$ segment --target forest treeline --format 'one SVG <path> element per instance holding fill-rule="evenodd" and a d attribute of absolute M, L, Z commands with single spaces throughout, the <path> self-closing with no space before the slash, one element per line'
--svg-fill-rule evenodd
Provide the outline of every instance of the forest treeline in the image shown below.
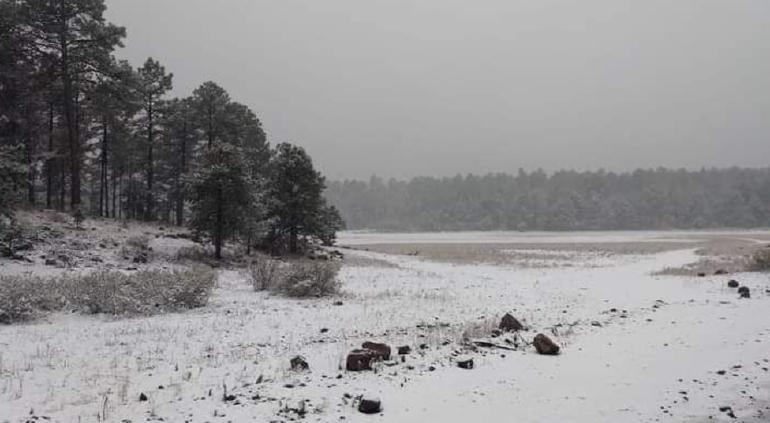
<path fill-rule="evenodd" d="M 113 55 L 126 36 L 126 29 L 104 20 L 105 0 L 0 0 L 0 211 L 7 227 L 16 206 L 53 208 L 87 216 L 158 221 L 187 225 L 208 237 L 215 244 L 217 257 L 226 239 L 242 241 L 249 249 L 254 245 L 295 252 L 312 241 L 332 242 L 341 221 L 335 209 L 327 205 L 322 195 L 326 182 L 302 148 L 288 144 L 270 145 L 260 120 L 249 107 L 232 99 L 227 91 L 214 82 L 204 82 L 187 97 L 170 98 L 174 77 L 159 61 L 149 58 L 137 68 Z"/>
<path fill-rule="evenodd" d="M 472 175 L 443 178 L 420 177 L 407 181 L 389 180 L 373 177 L 368 181 L 339 181 L 330 183 L 326 195 L 330 202 L 338 207 L 349 229 L 369 229 L 393 231 L 514 230 L 634 230 L 646 229 L 745 228 L 770 226 L 770 169 L 706 169 L 695 171 L 662 169 L 640 170 L 626 173 L 561 171 L 550 174 L 540 171 L 503 174 Z"/>

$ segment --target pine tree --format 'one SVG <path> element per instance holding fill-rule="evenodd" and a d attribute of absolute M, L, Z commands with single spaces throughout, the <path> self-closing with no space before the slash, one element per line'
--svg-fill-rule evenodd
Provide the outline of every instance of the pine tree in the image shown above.
<path fill-rule="evenodd" d="M 300 238 L 306 241 L 320 239 L 330 242 L 334 241 L 329 232 L 341 221 L 335 209 L 328 207 L 322 194 L 325 187 L 325 179 L 313 166 L 311 158 L 302 148 L 286 143 L 277 145 L 274 157 L 271 162 L 267 188 L 267 216 L 271 225 L 268 242 L 273 248 L 286 249 L 292 254 L 300 253 Z"/>
<path fill-rule="evenodd" d="M 69 158 L 70 204 L 75 209 L 81 202 L 81 171 L 83 159 L 83 141 L 81 131 L 82 118 L 80 107 L 85 84 L 93 82 L 95 76 L 106 72 L 111 62 L 110 55 L 115 48 L 122 45 L 121 41 L 125 36 L 125 29 L 106 22 L 103 15 L 106 8 L 104 0 L 27 0 L 21 3 L 21 11 L 23 18 L 22 30 L 30 41 L 30 51 L 51 61 L 55 70 L 55 77 L 61 85 L 61 103 L 64 117 L 66 140 Z"/>
<path fill-rule="evenodd" d="M 144 114 L 142 122 L 146 135 L 147 154 L 146 169 L 147 196 L 145 212 L 145 220 L 153 220 L 155 216 L 154 204 L 155 200 L 154 186 L 155 178 L 155 139 L 160 103 L 165 93 L 172 89 L 173 74 L 167 74 L 164 67 L 157 61 L 149 57 L 142 67 L 138 69 L 138 89 L 142 104 Z"/>
<path fill-rule="evenodd" d="M 208 147 L 212 147 L 215 142 L 222 139 L 227 119 L 226 109 L 230 103 L 230 96 L 222 87 L 210 81 L 203 84 L 193 92 L 192 104 L 196 114 L 196 120 L 199 124 L 199 128 L 203 134 L 204 140 Z"/>
<path fill-rule="evenodd" d="M 248 177 L 242 150 L 233 144 L 221 142 L 206 148 L 201 157 L 200 162 L 190 182 L 192 206 L 191 228 L 208 235 L 215 247 L 215 258 L 222 259 L 222 248 L 226 240 L 236 236 L 247 218 L 248 213 L 253 202 L 254 188 L 252 182 Z"/>

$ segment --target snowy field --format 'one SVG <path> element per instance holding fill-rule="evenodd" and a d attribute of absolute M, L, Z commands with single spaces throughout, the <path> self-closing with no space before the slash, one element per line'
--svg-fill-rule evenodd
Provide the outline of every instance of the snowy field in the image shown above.
<path fill-rule="evenodd" d="M 400 243 L 424 252 L 426 243 L 456 244 L 459 248 L 476 243 L 501 244 L 501 254 L 532 254 L 532 260 L 548 260 L 548 266 L 435 261 L 425 257 L 347 249 L 341 298 L 295 300 L 253 292 L 242 272 L 225 269 L 208 307 L 185 313 L 130 319 L 57 314 L 29 324 L 0 326 L 0 422 L 25 422 L 31 416 L 62 422 L 116 421 L 215 422 L 280 421 L 347 422 L 646 422 L 767 421 L 770 417 L 770 280 L 767 274 L 739 273 L 722 276 L 659 276 L 657 271 L 698 261 L 696 241 L 726 233 L 635 232 L 627 233 L 535 234 L 488 233 L 442 234 L 343 234 L 339 244 L 356 247 Z M 489 337 L 503 313 L 511 312 L 531 328 L 522 338 L 529 343 L 537 332 L 547 333 L 563 347 L 560 356 L 541 356 L 527 345 L 514 350 L 471 347 L 468 340 L 486 340 L 506 347 L 513 336 Z M 413 347 L 405 359 L 382 364 L 373 372 L 344 372 L 345 355 L 366 340 Z M 677 247 L 639 254 L 537 248 L 523 252 L 514 244 L 646 243 L 675 242 Z M 360 395 L 380 397 L 383 413 L 367 416 L 356 412 L 353 399 Z M 289 371 L 289 359 L 299 354 L 307 358 L 310 372 Z M 752 299 L 739 299 L 735 289 L 727 288 L 729 278 L 751 288 Z M 769 237 L 766 232 L 744 232 L 734 236 L 759 242 Z M 476 365 L 472 371 L 456 367 L 457 357 L 472 357 Z M 19 271 L 3 262 L 0 273 Z"/>

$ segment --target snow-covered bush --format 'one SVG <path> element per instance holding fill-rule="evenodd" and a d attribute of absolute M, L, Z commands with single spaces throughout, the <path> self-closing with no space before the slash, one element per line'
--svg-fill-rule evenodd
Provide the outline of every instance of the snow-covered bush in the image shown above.
<path fill-rule="evenodd" d="M 318 297 L 330 295 L 338 293 L 340 288 L 340 284 L 337 278 L 338 273 L 341 267 L 339 263 L 330 261 L 297 261 L 289 264 L 283 271 L 279 283 L 274 289 L 288 296 L 301 298 L 308 297 Z"/>
<path fill-rule="evenodd" d="M 331 295 L 338 293 L 340 288 L 340 283 L 337 276 L 341 266 L 338 262 L 328 261 L 297 260 L 283 263 L 279 261 L 265 257 L 253 261 L 250 267 L 250 276 L 252 285 L 256 291 L 270 291 L 283 294 L 287 296 L 300 298 L 311 297 L 319 297 Z"/>
<path fill-rule="evenodd" d="M 749 269 L 752 271 L 770 271 L 770 246 L 769 246 L 755 252 L 752 256 L 749 263 Z"/>
<path fill-rule="evenodd" d="M 93 314 L 100 313 L 118 315 L 129 314 L 154 314 L 201 307 L 206 305 L 217 280 L 217 273 L 210 268 L 201 266 L 189 270 L 177 271 L 145 271 L 129 274 L 118 272 L 100 272 L 55 278 L 45 278 L 29 276 L 10 276 L 0 277 L 0 323 L 10 323 L 32 318 L 41 312 L 63 310 L 71 310 Z"/>
<path fill-rule="evenodd" d="M 45 311 L 52 311 L 64 308 L 67 299 L 57 294 L 56 280 L 24 276 L 0 276 L 0 323 L 5 324 L 28 320 L 33 318 Z"/>
<path fill-rule="evenodd" d="M 280 279 L 281 266 L 279 261 L 266 257 L 261 256 L 253 260 L 249 268 L 251 282 L 255 291 L 261 291 L 270 290 L 277 286 Z"/>

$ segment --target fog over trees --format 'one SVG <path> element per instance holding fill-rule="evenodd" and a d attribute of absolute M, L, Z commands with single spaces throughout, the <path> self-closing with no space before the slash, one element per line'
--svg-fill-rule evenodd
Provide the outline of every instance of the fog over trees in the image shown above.
<path fill-rule="evenodd" d="M 664 169 L 642 170 L 626 173 L 561 171 L 551 174 L 541 171 L 529 172 L 519 171 L 516 175 L 504 174 L 471 175 L 448 178 L 421 177 L 406 181 L 373 177 L 368 182 L 348 180 L 330 183 L 326 194 L 331 203 L 338 207 L 349 229 L 372 229 L 392 231 L 513 230 L 612 230 L 716 228 L 728 227 L 745 228 L 770 226 L 770 169 L 749 169 L 731 168 L 694 171 Z"/>

